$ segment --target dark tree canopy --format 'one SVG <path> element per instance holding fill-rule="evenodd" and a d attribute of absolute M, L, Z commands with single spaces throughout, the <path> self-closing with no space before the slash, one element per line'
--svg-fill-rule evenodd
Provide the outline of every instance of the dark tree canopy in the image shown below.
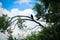
<path fill-rule="evenodd" d="M 8 30 L 7 29 L 11 24 L 8 16 L 3 14 L 4 15 L 0 16 L 0 31 L 2 28 L 2 31 Z"/>
<path fill-rule="evenodd" d="M 32 34 L 32 36 L 28 36 L 27 39 L 28 40 L 59 40 L 60 38 L 59 39 L 60 35 L 60 0 L 40 0 L 38 1 L 42 3 L 40 4 L 41 3 L 36 3 L 36 4 L 33 9 L 37 11 L 37 12 L 36 16 L 39 21 L 40 18 L 44 18 L 42 19 L 46 21 L 45 22 L 50 24 L 48 27 L 44 26 L 47 28 L 43 28 L 38 34 Z"/>

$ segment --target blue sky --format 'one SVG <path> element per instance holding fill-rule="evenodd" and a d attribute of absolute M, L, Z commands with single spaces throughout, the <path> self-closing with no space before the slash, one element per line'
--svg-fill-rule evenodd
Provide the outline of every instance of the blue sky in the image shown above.
<path fill-rule="evenodd" d="M 28 9 L 29 8 L 33 8 L 35 4 L 37 1 L 35 0 L 0 0 L 0 2 L 1 2 L 3 6 L 1 7 L 8 9 L 6 10 L 10 10 L 14 8 L 18 8 L 20 10 Z"/>

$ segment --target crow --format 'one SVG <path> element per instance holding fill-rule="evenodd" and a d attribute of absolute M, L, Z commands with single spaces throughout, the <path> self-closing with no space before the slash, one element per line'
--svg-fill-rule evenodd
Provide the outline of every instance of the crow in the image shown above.
<path fill-rule="evenodd" d="M 34 20 L 32 13 L 31 15 L 31 19 Z"/>

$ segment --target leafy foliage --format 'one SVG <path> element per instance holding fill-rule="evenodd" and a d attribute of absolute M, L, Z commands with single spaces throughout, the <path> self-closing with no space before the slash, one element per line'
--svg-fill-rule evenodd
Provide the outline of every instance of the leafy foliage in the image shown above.
<path fill-rule="evenodd" d="M 9 16 L 8 18 L 7 15 L 2 14 L 4 15 L 0 16 L 0 31 L 2 28 L 3 31 L 7 29 L 10 25 L 11 24 L 9 20 Z"/>
<path fill-rule="evenodd" d="M 37 18 L 41 18 L 45 19 L 47 23 L 48 22 L 55 23 L 59 21 L 60 21 L 60 4 L 59 6 L 60 2 L 59 0 L 40 0 L 41 3 L 44 3 L 42 5 L 38 3 L 35 5 L 34 10 L 38 11 L 37 12 Z M 47 12 L 47 13 L 46 14 L 46 12 Z M 43 16 L 44 17 L 42 17 L 42 16 Z"/>
<path fill-rule="evenodd" d="M 26 25 L 23 25 L 23 22 L 26 22 L 20 18 L 17 18 L 17 25 L 20 29 L 24 27 Z"/>
<path fill-rule="evenodd" d="M 11 34 L 8 39 L 9 40 L 14 40 Z"/>
<path fill-rule="evenodd" d="M 60 31 L 57 31 L 55 28 L 55 30 L 51 27 L 47 27 L 47 31 L 45 28 L 43 29 L 39 32 L 37 33 L 39 34 L 32 34 L 31 36 L 27 36 L 27 38 L 25 39 L 30 40 L 59 40 L 60 38 L 59 39 L 60 35 Z"/>
<path fill-rule="evenodd" d="M 59 37 L 60 37 L 60 1 L 59 0 L 39 0 L 42 3 L 42 5 L 38 3 L 34 6 L 34 10 L 36 10 L 37 11 L 37 14 L 36 15 L 37 18 L 43 18 L 44 20 L 46 20 L 46 23 L 48 23 L 51 24 L 51 25 L 48 26 L 48 27 L 44 28 L 38 34 L 33 34 L 32 35 L 27 37 L 27 40 L 59 40 L 60 38 Z M 42 10 L 42 11 L 41 11 Z M 53 24 L 52 24 L 53 23 Z"/>

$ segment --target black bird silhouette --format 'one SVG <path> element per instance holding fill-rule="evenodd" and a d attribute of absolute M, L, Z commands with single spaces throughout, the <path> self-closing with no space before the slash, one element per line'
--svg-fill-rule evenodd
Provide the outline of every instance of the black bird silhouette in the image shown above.
<path fill-rule="evenodd" d="M 31 19 L 34 20 L 32 13 L 31 15 Z"/>
<path fill-rule="evenodd" d="M 41 18 L 39 17 L 36 19 L 39 20 Z"/>
<path fill-rule="evenodd" d="M 40 16 L 38 16 L 37 19 L 38 20 L 42 17 Z"/>

